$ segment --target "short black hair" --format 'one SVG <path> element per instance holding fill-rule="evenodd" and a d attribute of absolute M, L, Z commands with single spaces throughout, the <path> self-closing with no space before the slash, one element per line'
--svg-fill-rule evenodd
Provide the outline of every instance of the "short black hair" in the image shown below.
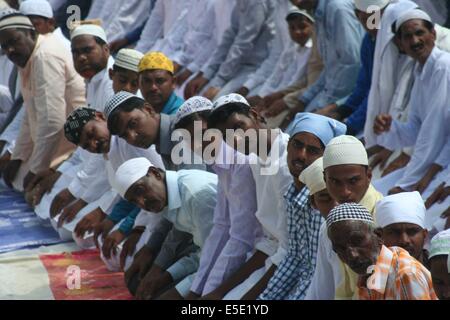
<path fill-rule="evenodd" d="M 108 117 L 107 123 L 108 129 L 112 135 L 117 135 L 118 133 L 118 128 L 117 130 L 118 125 L 119 115 L 120 112 L 124 112 L 128 113 L 134 110 L 135 109 L 143 109 L 146 101 L 138 97 L 133 97 L 129 99 L 128 99 L 117 106 L 111 113 Z"/>
<path fill-rule="evenodd" d="M 115 63 L 112 68 L 114 72 L 120 72 L 124 73 L 128 71 L 132 71 L 131 70 L 123 68 L 124 67 L 117 66 Z"/>
<path fill-rule="evenodd" d="M 397 27 L 396 22 L 394 22 L 391 27 L 392 31 L 392 33 L 394 33 L 396 37 L 401 38 L 402 35 L 401 31 L 401 27 L 400 27 L 397 32 L 396 29 Z M 431 32 L 434 28 L 434 24 L 432 22 L 424 20 L 419 19 L 417 20 L 421 20 L 426 29 Z"/>
<path fill-rule="evenodd" d="M 229 118 L 232 114 L 237 113 L 249 116 L 251 108 L 247 105 L 243 103 L 231 103 L 226 105 L 226 107 L 222 107 L 217 111 L 213 111 L 209 116 L 207 122 L 208 120 L 208 128 L 216 128 L 219 123 Z"/>
<path fill-rule="evenodd" d="M 187 126 L 195 121 L 208 121 L 209 116 L 211 112 L 210 110 L 204 110 L 202 111 L 193 113 L 180 120 L 174 127 L 174 129 L 185 129 Z"/>

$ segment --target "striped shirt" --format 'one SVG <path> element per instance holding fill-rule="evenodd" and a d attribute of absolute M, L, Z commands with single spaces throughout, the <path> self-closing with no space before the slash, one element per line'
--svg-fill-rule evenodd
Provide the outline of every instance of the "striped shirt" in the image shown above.
<path fill-rule="evenodd" d="M 373 273 L 364 284 L 364 277 L 360 277 L 358 281 L 358 286 L 357 299 L 362 300 L 438 300 L 432 285 L 430 272 L 419 262 L 415 259 L 405 250 L 399 247 L 392 247 L 388 248 L 383 245 L 377 260 Z"/>

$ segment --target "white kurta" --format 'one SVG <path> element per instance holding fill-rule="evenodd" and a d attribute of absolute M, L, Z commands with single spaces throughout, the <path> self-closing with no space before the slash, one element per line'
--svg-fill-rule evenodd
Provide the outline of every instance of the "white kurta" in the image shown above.
<path fill-rule="evenodd" d="M 182 46 L 182 38 L 183 34 L 186 30 L 187 25 L 186 21 L 187 9 L 190 3 L 190 0 L 185 1 L 169 0 L 157 0 L 144 28 L 135 49 L 144 53 L 151 51 L 161 51 L 165 45 L 166 37 L 173 37 L 173 39 L 180 39 L 180 43 L 178 45 Z"/>
<path fill-rule="evenodd" d="M 256 217 L 263 227 L 263 236 L 255 245 L 256 249 L 261 251 L 271 257 L 273 263 L 277 265 L 280 263 L 286 253 L 287 243 L 287 222 L 284 195 L 292 181 L 292 177 L 287 166 L 287 146 L 290 136 L 280 131 L 280 133 L 274 141 L 271 151 L 267 160 L 258 159 L 258 163 L 251 166 L 256 185 L 257 205 Z M 267 169 L 268 165 L 278 169 L 276 173 L 266 174 L 261 170 Z"/>
<path fill-rule="evenodd" d="M 292 41 L 290 38 L 286 17 L 289 11 L 290 4 L 288 1 L 280 0 L 274 0 L 274 10 L 272 14 L 275 27 L 274 32 L 274 36 L 270 44 L 270 51 L 268 56 L 261 65 L 256 72 L 253 73 L 243 85 L 251 92 L 263 85 L 266 80 L 274 71 L 274 66 L 278 63 L 283 52 L 289 45 Z M 255 91 L 249 95 L 254 95 Z"/>
<path fill-rule="evenodd" d="M 390 131 L 380 136 L 381 145 L 391 150 L 398 149 L 403 147 L 414 146 L 415 150 L 402 178 L 395 184 L 405 189 L 409 188 L 423 177 L 431 164 L 436 163 L 445 168 L 450 162 L 450 108 L 448 102 L 450 98 L 450 54 L 435 47 L 424 66 L 416 66 L 415 75 L 415 81 L 411 95 L 408 117 L 408 121 L 404 123 L 393 121 Z"/>
<path fill-rule="evenodd" d="M 261 88 L 257 93 L 259 96 L 263 97 L 275 92 L 282 90 L 292 85 L 302 78 L 306 76 L 308 62 L 312 51 L 312 40 L 309 40 L 306 45 L 302 47 L 292 41 L 283 52 L 278 62 L 275 66 L 271 75 L 264 83 Z"/>
<path fill-rule="evenodd" d="M 418 7 L 414 2 L 407 0 L 402 0 L 389 4 L 386 8 L 382 16 L 380 28 L 378 31 L 374 56 L 374 62 L 371 89 L 369 94 L 366 121 L 364 131 L 364 135 L 366 147 L 369 148 L 377 144 L 377 138 L 373 131 L 373 125 L 375 117 L 381 113 L 388 113 L 389 111 L 396 86 L 395 82 L 397 70 L 395 67 L 400 55 L 398 50 L 392 41 L 394 35 L 391 30 L 392 24 L 401 15 L 406 11 Z"/>
<path fill-rule="evenodd" d="M 331 242 L 328 237 L 326 223 L 324 222 L 321 226 L 319 233 L 319 241 L 316 266 L 315 271 L 306 295 L 305 300 L 335 300 L 335 291 L 342 281 L 342 277 L 340 267 L 340 261 L 336 253 L 333 251 Z"/>

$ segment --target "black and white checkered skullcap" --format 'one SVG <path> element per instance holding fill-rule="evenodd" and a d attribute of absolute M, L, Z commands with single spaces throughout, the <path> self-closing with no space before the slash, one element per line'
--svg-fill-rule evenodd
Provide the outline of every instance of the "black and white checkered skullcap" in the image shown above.
<path fill-rule="evenodd" d="M 85 124 L 94 118 L 97 111 L 94 109 L 83 107 L 74 110 L 68 117 L 64 125 L 64 129 L 65 137 L 71 142 L 78 145 L 80 141 L 81 134 Z"/>
<path fill-rule="evenodd" d="M 342 221 L 360 221 L 365 222 L 369 224 L 374 224 L 373 218 L 367 209 L 363 206 L 359 204 L 355 203 L 344 203 L 332 209 L 329 214 L 326 220 L 327 228 L 328 228 L 334 223 Z"/>
<path fill-rule="evenodd" d="M 108 100 L 106 104 L 104 109 L 104 113 L 107 119 L 108 119 L 111 113 L 118 107 L 123 103 L 128 100 L 133 98 L 137 98 L 140 99 L 139 97 L 129 92 L 125 91 L 119 91 Z"/>

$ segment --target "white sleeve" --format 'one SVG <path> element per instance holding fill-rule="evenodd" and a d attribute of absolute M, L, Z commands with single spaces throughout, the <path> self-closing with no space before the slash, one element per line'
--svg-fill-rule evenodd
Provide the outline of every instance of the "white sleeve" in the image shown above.
<path fill-rule="evenodd" d="M 328 260 L 327 255 L 327 251 L 325 243 L 328 239 L 327 240 L 326 227 L 325 222 L 321 227 L 319 238 L 319 244 L 318 248 L 316 266 L 314 274 L 309 287 L 306 294 L 305 300 L 334 300 L 335 296 L 335 288 L 333 276 L 333 271 Z"/>
<path fill-rule="evenodd" d="M 6 145 L 5 146 L 4 151 L 8 150 L 11 154 L 14 148 L 15 144 L 15 141 L 19 134 L 22 122 L 25 112 L 23 105 L 17 113 L 13 120 L 6 128 L 0 136 L 0 140 L 2 141 L 6 141 Z"/>
<path fill-rule="evenodd" d="M 164 0 L 157 0 L 148 20 L 142 32 L 135 49 L 141 52 L 145 53 L 149 51 L 155 44 L 159 39 L 163 38 L 164 32 L 163 33 L 164 19 Z"/>

